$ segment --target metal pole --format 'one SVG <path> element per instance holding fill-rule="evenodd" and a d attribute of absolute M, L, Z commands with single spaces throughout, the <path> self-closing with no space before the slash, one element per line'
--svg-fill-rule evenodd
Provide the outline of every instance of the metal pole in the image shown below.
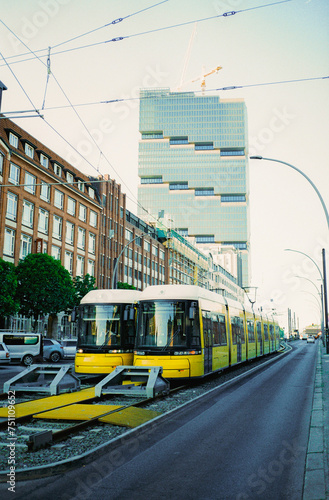
<path fill-rule="evenodd" d="M 329 354 L 329 342 L 328 321 L 328 314 L 327 293 L 326 272 L 325 250 L 326 249 L 322 249 L 323 269 L 323 284 L 324 298 L 325 318 L 325 335 L 326 349 L 326 353 Z"/>
<path fill-rule="evenodd" d="M 116 260 L 113 270 L 112 281 L 112 285 L 111 287 L 113 290 L 114 286 L 114 282 L 118 265 L 119 264 L 119 260 L 125 249 L 133 242 L 137 239 L 141 237 L 141 236 L 137 235 L 139 236 L 137 236 L 126 244 L 123 248 Z"/>

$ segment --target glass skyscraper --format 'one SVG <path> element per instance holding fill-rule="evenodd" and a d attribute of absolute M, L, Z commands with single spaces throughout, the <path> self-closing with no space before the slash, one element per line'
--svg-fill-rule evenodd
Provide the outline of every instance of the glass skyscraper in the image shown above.
<path fill-rule="evenodd" d="M 145 218 L 144 208 L 156 219 L 165 215 L 172 221 L 172 227 L 184 237 L 193 237 L 197 246 L 207 244 L 207 248 L 222 246 L 234 246 L 240 254 L 242 261 L 242 286 L 247 286 L 249 282 L 249 200 L 247 118 L 246 106 L 242 99 L 223 100 L 216 96 L 197 95 L 193 92 L 170 92 L 169 88 L 141 89 L 140 96 L 140 119 L 139 128 L 141 135 L 139 146 L 139 170 L 140 184 L 138 188 L 139 216 Z"/>

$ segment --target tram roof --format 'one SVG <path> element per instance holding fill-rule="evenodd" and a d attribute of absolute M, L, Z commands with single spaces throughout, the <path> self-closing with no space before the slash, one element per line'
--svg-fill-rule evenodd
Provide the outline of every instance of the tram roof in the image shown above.
<path fill-rule="evenodd" d="M 240 309 L 244 308 L 242 304 L 237 301 L 226 298 L 221 295 L 201 287 L 194 285 L 153 285 L 146 288 L 141 294 L 140 300 L 168 300 L 172 299 L 179 300 L 197 300 L 202 299 L 215 300 L 225 305 L 229 305 Z"/>
<path fill-rule="evenodd" d="M 89 291 L 82 299 L 80 304 L 86 304 L 97 303 L 101 304 L 112 303 L 134 303 L 138 301 L 141 296 L 141 292 L 136 290 L 126 289 L 97 289 Z"/>

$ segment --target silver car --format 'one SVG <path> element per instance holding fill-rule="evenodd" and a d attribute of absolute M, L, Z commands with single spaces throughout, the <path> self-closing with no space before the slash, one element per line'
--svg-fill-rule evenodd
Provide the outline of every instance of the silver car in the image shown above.
<path fill-rule="evenodd" d="M 9 363 L 11 360 L 10 354 L 8 349 L 6 345 L 2 342 L 0 342 L 0 363 Z"/>
<path fill-rule="evenodd" d="M 78 339 L 64 339 L 60 341 L 63 347 L 64 357 L 66 359 L 70 358 L 74 359 L 76 354 L 77 340 Z"/>

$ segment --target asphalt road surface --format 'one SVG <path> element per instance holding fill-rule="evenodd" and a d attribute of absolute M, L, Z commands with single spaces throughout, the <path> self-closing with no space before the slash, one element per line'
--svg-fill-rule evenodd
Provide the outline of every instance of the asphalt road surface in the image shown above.
<path fill-rule="evenodd" d="M 47 478 L 16 483 L 15 494 L 6 492 L 6 485 L 0 484 L 0 495 L 2 499 L 10 498 L 32 500 L 55 498 L 59 500 L 79 499 L 84 500 L 143 500 L 147 499 L 184 500 L 240 500 L 247 499 L 300 500 L 302 496 L 303 481 L 316 365 L 317 344 L 308 344 L 304 341 L 294 342 L 292 352 L 267 366 L 264 371 L 257 372 L 204 398 L 200 402 L 175 413 L 163 423 L 154 424 L 147 432 L 136 437 L 132 434 L 120 448 L 106 454 L 92 463 L 61 475 Z"/>

